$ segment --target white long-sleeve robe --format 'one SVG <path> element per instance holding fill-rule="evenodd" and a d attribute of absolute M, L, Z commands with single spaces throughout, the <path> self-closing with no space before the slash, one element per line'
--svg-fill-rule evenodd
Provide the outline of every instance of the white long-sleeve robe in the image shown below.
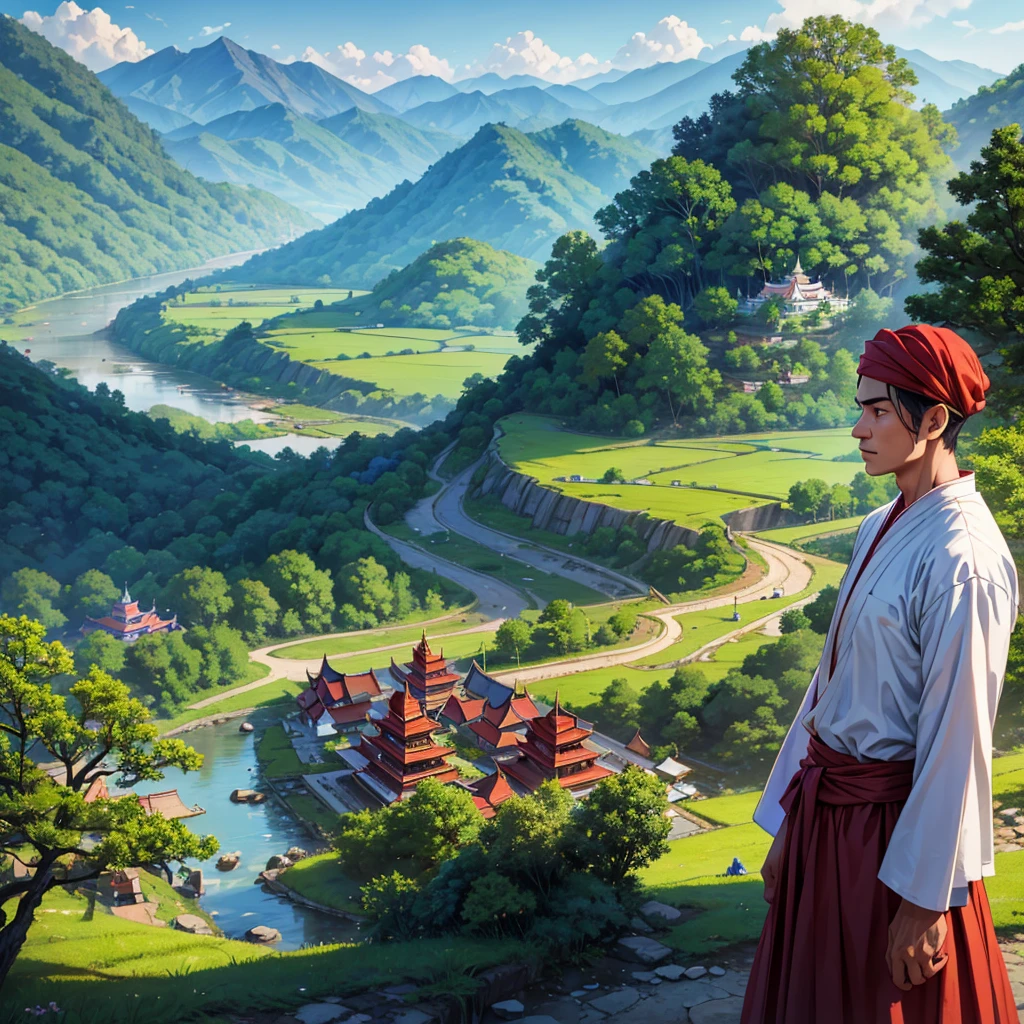
<path fill-rule="evenodd" d="M 988 507 L 976 489 L 973 472 L 962 472 L 960 479 L 937 486 L 907 507 L 882 538 L 851 594 L 852 583 L 892 504 L 873 511 L 861 523 L 817 672 L 783 744 L 753 819 L 774 836 L 785 817 L 779 801 L 805 752 L 811 729 L 827 746 L 862 760 L 915 760 L 912 789 L 896 825 L 878 876 L 890 889 L 917 905 L 936 910 L 948 910 L 955 889 L 966 891 L 967 882 L 994 874 L 991 796 L 992 731 L 1018 608 L 1018 584 L 1015 564 Z M 838 643 L 835 672 L 828 680 L 833 648 Z M 812 708 L 815 685 L 821 690 L 818 705 Z"/>

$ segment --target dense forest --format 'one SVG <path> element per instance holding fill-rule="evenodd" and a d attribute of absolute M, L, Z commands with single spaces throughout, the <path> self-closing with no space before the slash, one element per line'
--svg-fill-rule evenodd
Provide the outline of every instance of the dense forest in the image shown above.
<path fill-rule="evenodd" d="M 136 672 L 163 707 L 172 707 L 193 688 L 237 679 L 246 646 L 274 637 L 366 627 L 465 601 L 467 596 L 434 574 L 406 569 L 390 548 L 363 527 L 364 508 L 374 501 L 381 522 L 400 516 L 422 494 L 427 467 L 446 442 L 442 434 L 404 431 L 390 439 L 351 435 L 333 455 L 324 448 L 309 459 L 286 455 L 276 459 L 235 449 L 226 441 L 205 441 L 125 408 L 122 395 L 101 385 L 94 394 L 3 345 L 0 351 L 0 470 L 6 484 L 0 497 L 0 603 L 6 613 L 31 615 L 55 634 L 76 632 L 84 616 L 104 613 L 125 583 L 144 606 L 177 612 L 190 632 L 150 638 L 133 649 L 132 659 L 150 658 Z M 200 650 L 199 662 L 186 651 Z"/>
<path fill-rule="evenodd" d="M 126 109 L 82 64 L 9 16 L 0 19 L 0 207 L 0 247 L 6 256 L 0 286 L 0 310 L 12 309 L 41 298 L 98 284 L 194 265 L 226 252 L 262 248 L 303 233 L 317 222 L 269 193 L 200 181 L 168 158 L 155 133 Z"/>

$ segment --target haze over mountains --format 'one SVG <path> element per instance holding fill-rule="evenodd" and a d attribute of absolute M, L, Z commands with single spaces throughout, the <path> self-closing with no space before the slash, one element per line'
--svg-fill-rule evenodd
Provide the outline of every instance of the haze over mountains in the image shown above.
<path fill-rule="evenodd" d="M 553 85 L 527 74 L 504 79 L 493 73 L 454 83 L 432 76 L 415 76 L 369 95 L 309 62 L 281 63 L 223 37 L 187 52 L 168 47 L 139 62 L 118 64 L 98 76 L 140 116 L 165 136 L 167 150 L 181 165 L 211 180 L 254 185 L 268 190 L 327 222 L 384 194 L 404 179 L 416 180 L 436 159 L 472 138 L 484 124 L 501 124 L 529 133 L 580 119 L 635 141 L 659 155 L 668 154 L 672 144 L 671 127 L 685 116 L 699 116 L 715 93 L 733 88 L 732 75 L 746 56 L 742 49 L 713 63 L 699 59 L 659 63 L 629 72 L 614 69 L 570 85 Z M 901 52 L 919 76 L 919 102 L 934 102 L 944 109 L 997 78 L 995 73 L 961 61 L 941 61 L 915 49 Z"/>
<path fill-rule="evenodd" d="M 240 280 L 281 283 L 326 277 L 331 284 L 369 288 L 392 271 L 407 265 L 436 242 L 456 237 L 470 237 L 523 257 L 543 261 L 556 237 L 575 227 L 594 232 L 593 214 L 656 156 L 632 140 L 619 138 L 583 121 L 567 121 L 557 126 L 528 134 L 504 125 L 485 124 L 467 144 L 439 159 L 416 183 L 404 182 L 386 196 L 289 245 L 254 258 L 232 274 Z"/>

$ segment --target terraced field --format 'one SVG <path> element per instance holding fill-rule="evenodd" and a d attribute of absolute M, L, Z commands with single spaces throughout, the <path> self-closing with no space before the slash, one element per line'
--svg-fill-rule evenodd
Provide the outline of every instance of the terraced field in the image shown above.
<path fill-rule="evenodd" d="M 505 433 L 498 444 L 503 458 L 510 466 L 568 495 L 632 510 L 639 510 L 695 528 L 730 511 L 787 498 L 791 484 L 814 476 L 832 484 L 848 484 L 862 467 L 861 462 L 834 462 L 832 457 L 852 451 L 856 446 L 847 429 L 736 435 L 727 437 L 666 440 L 612 440 L 561 430 L 553 419 L 523 414 L 508 417 L 500 422 Z M 645 484 L 602 484 L 585 481 L 599 479 L 611 468 L 618 469 L 627 480 L 643 480 Z M 571 482 L 572 475 L 583 478 L 583 482 Z"/>

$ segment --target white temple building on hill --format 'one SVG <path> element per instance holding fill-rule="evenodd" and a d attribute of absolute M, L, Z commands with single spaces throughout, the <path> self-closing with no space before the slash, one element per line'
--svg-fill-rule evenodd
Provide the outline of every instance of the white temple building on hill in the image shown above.
<path fill-rule="evenodd" d="M 766 283 L 758 296 L 740 300 L 740 312 L 750 314 L 755 313 L 768 300 L 778 298 L 783 300 L 783 317 L 794 316 L 810 313 L 817 309 L 821 302 L 828 301 L 833 312 L 845 311 L 849 306 L 849 299 L 837 297 L 827 289 L 821 281 L 811 282 L 809 278 L 803 271 L 798 257 L 796 264 L 791 274 L 781 283 Z"/>

